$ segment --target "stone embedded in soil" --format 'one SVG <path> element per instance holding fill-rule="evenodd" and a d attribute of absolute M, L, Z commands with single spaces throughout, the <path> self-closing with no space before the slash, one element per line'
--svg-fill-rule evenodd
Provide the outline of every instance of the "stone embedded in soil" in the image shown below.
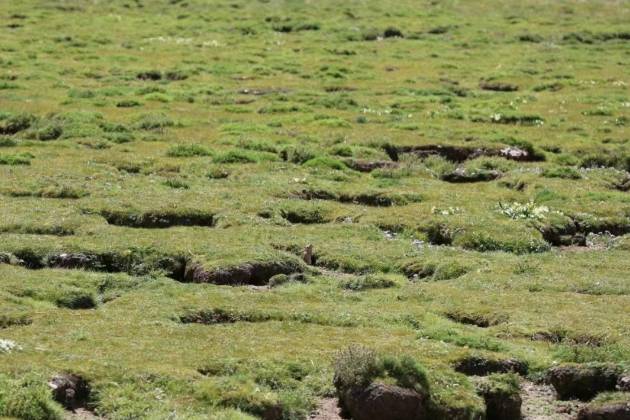
<path fill-rule="evenodd" d="M 563 400 L 576 398 L 582 400 L 589 400 L 601 392 L 615 390 L 621 371 L 616 365 L 603 364 L 598 365 L 562 365 L 551 368 L 548 372 L 548 379 L 555 389 L 559 398 Z"/>
<path fill-rule="evenodd" d="M 454 364 L 454 369 L 458 372 L 468 375 L 481 376 L 485 376 L 494 373 L 508 373 L 512 372 L 522 375 L 526 375 L 528 371 L 528 367 L 526 363 L 515 359 L 508 359 L 496 360 L 484 358 L 482 357 L 472 356 L 461 359 Z"/>
<path fill-rule="evenodd" d="M 343 392 L 340 398 L 343 414 L 349 415 L 354 420 L 376 420 L 428 419 L 428 396 L 420 393 L 416 391 L 392 385 L 373 383 L 364 389 L 358 388 L 350 389 Z"/>

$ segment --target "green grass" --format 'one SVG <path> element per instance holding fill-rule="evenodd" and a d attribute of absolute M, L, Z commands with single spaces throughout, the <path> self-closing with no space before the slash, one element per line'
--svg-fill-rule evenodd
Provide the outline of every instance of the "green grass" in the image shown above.
<path fill-rule="evenodd" d="M 45 382 L 55 373 L 71 371 L 87 378 L 93 390 L 89 408 L 108 418 L 259 418 L 273 413 L 285 419 L 305 418 L 320 398 L 332 396 L 336 355 L 350 345 L 369 346 L 378 356 L 381 380 L 430 387 L 432 404 L 444 411 L 481 412 L 484 406 L 469 378 L 453 371 L 452 362 L 472 354 L 524 360 L 536 375 L 558 362 L 629 362 L 630 197 L 624 187 L 629 176 L 627 7 L 614 2 L 464 2 L 339 2 L 154 1 L 63 4 L 49 0 L 0 3 L 4 26 L 0 60 L 0 336 L 18 346 L 0 354 L 0 416 L 49 419 L 63 414 L 45 390 Z M 237 286 L 183 282 L 232 276 L 257 283 Z M 313 245 L 313 267 L 299 263 L 306 246 Z M 187 314 L 230 322 L 181 322 Z M 474 178 L 474 183 L 447 182 L 454 173 Z"/>

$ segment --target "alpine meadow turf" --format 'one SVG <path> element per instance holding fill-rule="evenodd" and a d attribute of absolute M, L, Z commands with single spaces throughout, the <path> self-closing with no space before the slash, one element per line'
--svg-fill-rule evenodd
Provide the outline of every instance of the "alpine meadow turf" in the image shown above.
<path fill-rule="evenodd" d="M 515 359 L 527 367 L 528 379 L 540 379 L 550 367 L 565 363 L 605 363 L 627 369 L 630 362 L 630 5 L 626 1 L 503 1 L 110 0 L 0 0 L 0 418 L 58 419 L 69 413 L 54 401 L 47 384 L 54 375 L 73 373 L 89 383 L 86 413 L 110 419 L 306 419 L 323 398 L 335 396 L 334 376 L 350 383 L 368 378 L 334 375 L 347 347 L 372 349 L 356 355 L 380 369 L 387 382 L 429 392 L 435 418 L 479 419 L 487 413 L 483 393 L 514 391 L 514 377 L 495 377 L 480 391 L 460 367 L 462 361 Z M 630 401 L 627 391 L 608 399 Z"/>

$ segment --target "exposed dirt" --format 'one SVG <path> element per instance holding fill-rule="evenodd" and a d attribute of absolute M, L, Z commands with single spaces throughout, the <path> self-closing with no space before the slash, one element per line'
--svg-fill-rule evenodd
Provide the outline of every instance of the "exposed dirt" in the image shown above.
<path fill-rule="evenodd" d="M 7 253 L 0 253 L 0 257 L 4 255 L 4 259 L 0 259 L 0 263 L 4 263 L 18 265 L 28 269 L 56 268 L 65 269 L 80 269 L 104 272 L 124 272 L 137 274 L 155 269 L 163 270 L 167 276 L 181 281 L 184 277 L 184 272 L 187 262 L 184 258 L 177 256 L 159 256 L 155 258 L 137 254 L 125 255 L 124 253 L 110 252 L 95 253 L 90 251 L 66 253 L 36 253 L 29 249 L 15 250 L 13 254 Z"/>
<path fill-rule="evenodd" d="M 481 328 L 487 328 L 498 324 L 503 321 L 499 318 L 493 318 L 480 314 L 468 313 L 464 313 L 456 311 L 452 312 L 449 312 L 445 314 L 447 318 L 451 319 L 452 321 L 464 324 L 470 325 L 474 325 Z"/>
<path fill-rule="evenodd" d="M 63 417 L 67 420 L 84 420 L 101 419 L 103 418 L 98 416 L 91 411 L 81 408 L 72 411 L 67 411 Z"/>
<path fill-rule="evenodd" d="M 502 149 L 443 145 L 400 146 L 387 145 L 383 148 L 393 162 L 397 162 L 401 154 L 409 153 L 417 156 L 420 158 L 424 158 L 435 155 L 440 156 L 452 162 L 458 163 L 484 156 L 489 157 L 497 156 L 512 160 L 527 162 L 528 161 L 539 161 L 545 157 L 535 153 L 531 150 L 527 150 L 516 147 L 506 147 Z"/>
<path fill-rule="evenodd" d="M 452 183 L 464 183 L 487 182 L 495 180 L 502 176 L 501 172 L 494 170 L 488 170 L 468 171 L 463 168 L 458 168 L 453 171 L 445 174 L 440 177 L 444 181 Z"/>
<path fill-rule="evenodd" d="M 341 410 L 338 406 L 338 400 L 335 398 L 323 398 L 319 403 L 315 411 L 309 415 L 309 420 L 341 420 Z"/>
<path fill-rule="evenodd" d="M 519 89 L 517 85 L 512 84 L 508 83 L 494 82 L 481 82 L 479 87 L 483 90 L 503 92 L 513 92 Z"/>
<path fill-rule="evenodd" d="M 17 326 L 24 326 L 32 324 L 32 319 L 25 315 L 14 316 L 4 315 L 0 315 L 0 330 L 6 328 Z"/>
<path fill-rule="evenodd" d="M 372 161 L 352 159 L 348 159 L 344 161 L 347 166 L 357 171 L 362 172 L 371 172 L 377 169 L 392 169 L 398 167 L 398 165 L 396 162 L 388 161 Z"/>
<path fill-rule="evenodd" d="M 374 382 L 366 387 L 362 386 L 345 389 L 337 388 L 342 403 L 344 414 L 347 412 L 354 420 L 374 420 L 378 419 L 387 420 L 412 419 L 421 419 L 428 418 L 430 414 L 429 401 L 429 394 L 425 391 L 421 392 L 393 385 L 378 383 Z"/>
<path fill-rule="evenodd" d="M 621 403 L 610 403 L 601 405 L 597 404 L 595 405 L 589 405 L 581 409 L 576 420 L 626 420 L 630 419 L 630 403 L 619 402 Z"/>
<path fill-rule="evenodd" d="M 187 282 L 200 283 L 211 283 L 225 285 L 249 285 L 262 286 L 267 285 L 270 278 L 277 274 L 292 274 L 303 270 L 301 265 L 293 261 L 256 261 L 235 266 L 220 268 L 209 270 L 198 264 L 187 264 L 184 275 L 183 280 Z"/>
<path fill-rule="evenodd" d="M 476 356 L 470 356 L 457 361 L 454 365 L 455 370 L 466 375 L 485 376 L 494 373 L 505 373 L 512 372 L 524 375 L 528 373 L 528 366 L 524 362 L 514 359 L 494 360 Z"/>
<path fill-rule="evenodd" d="M 214 214 L 205 212 L 181 213 L 157 212 L 135 213 L 103 210 L 101 214 L 106 220 L 108 224 L 138 228 L 166 228 L 174 226 L 196 226 L 213 227 L 215 222 Z"/>
<path fill-rule="evenodd" d="M 550 385 L 542 384 L 538 384 L 524 380 L 521 383 L 521 392 L 522 404 L 521 408 L 523 420 L 565 420 L 574 419 L 577 413 L 584 403 L 572 400 L 568 401 L 561 401 L 557 400 L 554 390 Z"/>
<path fill-rule="evenodd" d="M 560 329 L 556 329 L 551 331 L 541 331 L 537 332 L 531 336 L 531 340 L 536 341 L 544 341 L 556 344 L 562 343 L 572 345 L 580 345 L 592 347 L 600 347 L 606 344 L 607 340 L 602 336 L 586 334 L 580 334 L 572 333 L 569 331 Z"/>
<path fill-rule="evenodd" d="M 395 205 L 402 205 L 408 202 L 418 201 L 418 198 L 398 196 L 392 196 L 379 192 L 371 192 L 354 194 L 340 193 L 336 193 L 331 191 L 311 189 L 304 189 L 304 190 L 291 193 L 291 196 L 305 200 L 324 200 L 337 201 L 342 203 L 355 204 L 378 207 L 389 207 Z"/>
<path fill-rule="evenodd" d="M 551 225 L 539 226 L 538 228 L 545 240 L 554 246 L 574 247 L 576 246 L 594 248 L 598 248 L 597 244 L 589 244 L 588 238 L 590 234 L 603 235 L 615 237 L 624 235 L 630 232 L 630 223 L 626 220 L 622 221 L 614 220 L 603 221 L 596 225 L 592 225 L 587 221 L 583 221 L 575 219 L 569 219 L 566 224 L 559 226 Z"/>

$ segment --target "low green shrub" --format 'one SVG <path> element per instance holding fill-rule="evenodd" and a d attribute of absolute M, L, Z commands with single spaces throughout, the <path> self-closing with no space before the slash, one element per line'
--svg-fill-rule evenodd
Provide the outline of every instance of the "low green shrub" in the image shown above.
<path fill-rule="evenodd" d="M 376 275 L 370 275 L 362 277 L 358 277 L 342 281 L 340 284 L 341 288 L 354 291 L 359 291 L 371 289 L 379 289 L 395 287 L 398 284 L 393 280 L 384 276 Z"/>
<path fill-rule="evenodd" d="M 548 168 L 543 171 L 542 176 L 548 178 L 556 178 L 577 180 L 583 178 L 579 171 L 574 168 L 570 167 L 555 167 L 553 168 Z"/>
<path fill-rule="evenodd" d="M 347 168 L 345 164 L 339 160 L 335 159 L 325 156 L 320 156 L 309 160 L 304 163 L 303 166 L 311 168 L 320 168 L 325 169 L 323 168 L 338 170 L 343 170 Z"/>
<path fill-rule="evenodd" d="M 172 157 L 196 157 L 211 156 L 212 152 L 205 147 L 201 145 L 195 144 L 181 144 L 179 145 L 173 146 L 166 152 L 167 156 Z"/>
<path fill-rule="evenodd" d="M 377 380 L 393 380 L 398 386 L 422 392 L 430 390 L 426 372 L 423 366 L 409 356 L 394 357 L 380 355 L 370 349 L 360 346 L 352 346 L 338 353 L 334 366 L 334 384 L 339 393 L 354 388 L 364 388 Z"/>
<path fill-rule="evenodd" d="M 65 418 L 63 408 L 53 401 L 51 392 L 45 381 L 33 374 L 28 374 L 19 379 L 12 379 L 4 375 L 0 375 L 0 416 L 14 417 L 26 420 L 61 420 Z"/>

